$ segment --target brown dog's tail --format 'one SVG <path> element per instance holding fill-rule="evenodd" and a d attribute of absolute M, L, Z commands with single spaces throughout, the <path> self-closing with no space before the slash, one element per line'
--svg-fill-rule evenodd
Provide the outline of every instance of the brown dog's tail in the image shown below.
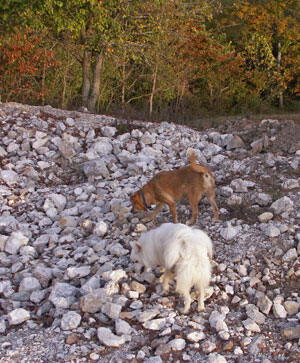
<path fill-rule="evenodd" d="M 200 165 L 196 163 L 196 155 L 194 151 L 191 151 L 188 156 L 189 162 L 189 166 L 195 171 L 201 173 L 206 173 L 211 174 L 211 171 L 206 166 Z"/>
<path fill-rule="evenodd" d="M 196 155 L 194 151 L 193 150 L 189 153 L 188 157 L 189 161 L 189 165 L 193 171 L 197 172 L 198 173 L 202 173 L 204 177 L 204 184 L 205 188 L 209 189 L 215 186 L 215 179 L 213 174 L 211 170 L 207 167 L 203 165 L 200 165 L 196 163 Z"/>

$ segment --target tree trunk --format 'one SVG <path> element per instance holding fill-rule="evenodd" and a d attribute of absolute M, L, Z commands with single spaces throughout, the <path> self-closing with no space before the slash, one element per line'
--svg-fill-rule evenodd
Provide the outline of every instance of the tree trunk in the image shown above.
<path fill-rule="evenodd" d="M 158 67 L 157 63 L 156 63 L 153 75 L 152 89 L 151 90 L 149 101 L 149 115 L 150 119 L 151 119 L 153 111 L 153 103 L 154 95 L 156 90 L 156 86 L 157 78 Z"/>
<path fill-rule="evenodd" d="M 92 84 L 91 91 L 88 101 L 88 110 L 92 112 L 96 112 L 96 106 L 100 91 L 101 75 L 102 66 L 103 62 L 103 58 L 102 53 L 98 54 L 97 55 L 94 67 Z"/>
<path fill-rule="evenodd" d="M 281 44 L 282 43 L 278 42 L 277 63 L 277 69 L 280 79 L 281 77 L 280 73 L 281 63 Z M 280 84 L 279 95 L 279 108 L 283 108 L 284 104 L 283 99 L 283 92 Z M 280 80 L 281 82 L 281 79 Z"/>
<path fill-rule="evenodd" d="M 82 67 L 82 79 L 83 77 L 82 84 L 82 102 L 83 106 L 87 107 L 90 90 L 90 81 L 89 76 L 91 64 L 91 55 L 89 51 L 85 49 L 84 51 Z"/>
<path fill-rule="evenodd" d="M 122 64 L 122 80 L 121 97 L 122 111 L 123 115 L 125 111 L 125 106 L 126 100 L 125 102 L 126 88 L 126 64 L 125 57 Z"/>

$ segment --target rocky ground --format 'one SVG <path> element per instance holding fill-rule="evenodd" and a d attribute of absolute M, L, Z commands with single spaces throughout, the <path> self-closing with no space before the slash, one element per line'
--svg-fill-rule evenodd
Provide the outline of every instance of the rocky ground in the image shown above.
<path fill-rule="evenodd" d="M 11 103 L 0 106 L 0 362 L 159 362 L 163 361 L 224 362 L 300 362 L 300 124 L 293 121 L 263 120 L 259 122 L 243 120 L 201 132 L 169 123 L 128 122 L 109 117 L 57 110 L 50 107 L 34 107 Z M 156 221 L 145 225 L 131 212 L 129 196 L 157 172 L 186 164 L 188 146 L 196 149 L 199 161 L 210 166 L 216 175 L 221 222 L 213 222 L 209 204 L 204 200 L 200 205 L 200 215 L 197 225 L 208 233 L 214 241 L 216 266 L 207 296 L 205 313 L 198 313 L 194 302 L 188 315 L 180 314 L 181 299 L 171 290 L 169 296 L 162 296 L 160 283 L 154 283 L 159 271 L 138 274 L 129 257 L 130 243 L 137 240 L 141 232 L 171 220 L 168 211 L 161 213 Z M 178 206 L 180 220 L 184 222 L 189 218 L 190 207 L 183 203 Z"/>

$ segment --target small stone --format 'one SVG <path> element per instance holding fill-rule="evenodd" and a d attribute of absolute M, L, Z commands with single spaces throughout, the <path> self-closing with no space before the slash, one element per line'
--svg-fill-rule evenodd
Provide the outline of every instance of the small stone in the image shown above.
<path fill-rule="evenodd" d="M 249 318 L 243 321 L 242 322 L 244 326 L 248 331 L 255 332 L 259 332 L 261 331 L 260 328 L 252 319 Z"/>
<path fill-rule="evenodd" d="M 122 311 L 122 306 L 118 304 L 107 302 L 103 304 L 101 308 L 101 312 L 105 314 L 110 318 L 114 320 L 118 319 L 120 315 L 121 309 Z"/>
<path fill-rule="evenodd" d="M 130 288 L 134 291 L 137 291 L 139 293 L 144 293 L 146 291 L 146 287 L 142 284 L 136 281 L 133 281 L 130 286 L 132 287 Z"/>
<path fill-rule="evenodd" d="M 199 340 L 204 340 L 206 336 L 205 335 L 202 331 L 194 331 L 187 334 L 187 340 L 194 343 L 201 341 Z"/>
<path fill-rule="evenodd" d="M 294 207 L 294 203 L 293 202 L 289 197 L 285 196 L 277 200 L 273 203 L 272 202 L 271 208 L 277 216 L 278 215 L 285 213 L 283 214 L 288 214 L 293 211 Z"/>
<path fill-rule="evenodd" d="M 168 341 L 168 345 L 172 350 L 176 351 L 180 351 L 184 349 L 186 345 L 186 343 L 184 339 L 180 338 L 175 338 L 177 339 L 174 339 L 169 342 Z"/>
<path fill-rule="evenodd" d="M 78 334 L 72 333 L 70 334 L 66 337 L 66 344 L 70 345 L 75 344 L 77 344 L 80 340 L 80 336 Z"/>
<path fill-rule="evenodd" d="M 89 356 L 90 360 L 94 361 L 98 361 L 100 359 L 100 355 L 94 352 L 91 352 Z"/>
<path fill-rule="evenodd" d="M 138 322 L 143 323 L 152 319 L 159 314 L 159 310 L 158 309 L 155 309 L 151 310 L 147 310 L 138 314 L 137 315 L 136 317 Z"/>
<path fill-rule="evenodd" d="M 271 238 L 279 236 L 281 234 L 280 229 L 275 226 L 272 225 L 268 225 L 265 230 L 265 234 L 269 237 L 271 237 Z"/>
<path fill-rule="evenodd" d="M 218 331 L 228 331 L 228 328 L 224 320 L 225 319 L 225 315 L 220 313 L 219 312 L 215 310 L 210 315 L 209 320 L 210 326 Z"/>
<path fill-rule="evenodd" d="M 118 336 L 112 333 L 110 329 L 109 328 L 101 327 L 97 329 L 97 336 L 100 342 L 101 343 L 107 346 L 112 347 L 118 347 L 124 344 L 125 342 L 125 337 L 123 336 Z"/>
<path fill-rule="evenodd" d="M 273 216 L 274 216 L 273 213 L 269 212 L 265 212 L 261 214 L 258 217 L 258 218 L 261 223 L 265 223 L 271 220 L 272 220 Z"/>
<path fill-rule="evenodd" d="M 258 298 L 257 305 L 261 312 L 267 315 L 268 315 L 271 309 L 273 304 L 271 300 L 265 295 L 263 295 Z"/>
<path fill-rule="evenodd" d="M 255 305 L 254 305 L 251 304 L 246 307 L 246 312 L 248 317 L 258 324 L 264 324 L 265 320 L 265 318 L 264 314 L 261 313 Z"/>
<path fill-rule="evenodd" d="M 8 316 L 8 320 L 10 325 L 17 325 L 22 323 L 30 319 L 30 312 L 22 308 L 17 308 L 9 313 Z"/>
<path fill-rule="evenodd" d="M 208 355 L 208 362 L 211 363 L 226 363 L 227 361 L 224 356 L 220 355 L 222 354 L 214 353 L 212 353 Z"/>
<path fill-rule="evenodd" d="M 98 312 L 100 311 L 103 304 L 107 301 L 108 297 L 104 290 L 102 289 L 97 289 L 92 292 L 84 296 L 80 299 L 80 307 L 83 312 L 94 313 Z"/>
<path fill-rule="evenodd" d="M 287 316 L 287 312 L 282 304 L 275 302 L 274 301 L 273 308 L 273 312 L 275 317 L 278 318 L 285 319 Z"/>
<path fill-rule="evenodd" d="M 294 327 L 290 327 L 282 329 L 281 333 L 283 336 L 285 338 L 289 340 L 300 339 L 300 325 Z"/>
<path fill-rule="evenodd" d="M 298 256 L 296 248 L 292 248 L 290 249 L 282 256 L 282 260 L 287 262 L 290 261 L 297 259 Z"/>
<path fill-rule="evenodd" d="M 205 341 L 201 344 L 201 345 L 203 352 L 207 354 L 213 352 L 217 347 L 216 345 L 213 341 L 207 340 Z"/>
<path fill-rule="evenodd" d="M 230 240 L 237 236 L 238 232 L 239 234 L 239 228 L 237 227 L 233 227 L 228 221 L 227 227 L 222 229 L 221 229 L 220 233 L 222 237 L 226 240 Z"/>
<path fill-rule="evenodd" d="M 122 279 L 127 278 L 127 275 L 125 271 L 121 269 L 116 269 L 118 270 L 106 271 L 102 274 L 102 276 L 106 281 L 111 280 L 115 283 L 117 283 Z"/>
<path fill-rule="evenodd" d="M 93 232 L 94 234 L 100 237 L 102 237 L 106 234 L 108 230 L 108 226 L 105 222 L 101 221 L 97 223 L 96 222 Z"/>
<path fill-rule="evenodd" d="M 76 329 L 79 325 L 81 321 L 81 317 L 78 313 L 71 311 L 69 311 L 63 315 L 61 322 L 61 328 L 64 330 L 71 330 Z"/>
<path fill-rule="evenodd" d="M 160 330 L 164 328 L 166 324 L 166 318 L 157 318 L 159 319 L 155 319 L 147 321 L 143 323 L 143 327 L 150 330 Z"/>
<path fill-rule="evenodd" d="M 39 290 L 41 289 L 41 285 L 39 281 L 34 277 L 25 277 L 21 282 L 19 287 L 19 291 L 26 291 L 31 292 L 35 290 Z"/>
<path fill-rule="evenodd" d="M 115 327 L 117 335 L 129 335 L 132 331 L 133 330 L 129 323 L 121 319 L 117 319 L 115 323 Z"/>
<path fill-rule="evenodd" d="M 19 250 L 22 246 L 27 245 L 29 238 L 24 235 L 21 231 L 14 231 L 16 232 L 12 232 L 11 236 L 6 240 L 5 247 L 5 252 L 9 253 L 10 254 L 17 254 Z"/>
<path fill-rule="evenodd" d="M 300 309 L 300 305 L 299 303 L 294 301 L 288 301 L 290 300 L 286 301 L 285 301 L 283 305 L 289 316 L 296 315 Z"/>

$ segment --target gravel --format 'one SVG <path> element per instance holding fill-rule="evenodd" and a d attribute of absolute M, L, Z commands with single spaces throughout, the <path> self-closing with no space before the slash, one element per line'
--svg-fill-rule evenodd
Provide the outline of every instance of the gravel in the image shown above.
<path fill-rule="evenodd" d="M 300 360 L 300 191 L 299 187 L 300 145 L 300 125 L 290 120 L 281 121 L 268 119 L 258 122 L 247 120 L 224 124 L 215 129 L 199 131 L 170 123 L 129 122 L 106 116 L 54 109 L 49 106 L 41 107 L 9 103 L 0 105 L 0 362 L 91 362 L 125 361 L 136 362 L 188 361 L 203 362 L 295 362 Z M 198 313 L 194 302 L 188 315 L 180 314 L 179 300 L 172 287 L 168 296 L 162 294 L 161 284 L 156 282 L 159 270 L 143 271 L 130 260 L 131 244 L 138 240 L 140 233 L 170 220 L 169 212 L 165 210 L 159 214 L 156 220 L 147 224 L 141 223 L 142 214 L 133 215 L 129 196 L 160 170 L 169 170 L 187 163 L 187 148 L 194 148 L 200 161 L 215 171 L 218 199 L 222 221 L 212 222 L 209 203 L 204 199 L 200 204 L 200 215 L 196 225 L 211 235 L 215 248 L 213 277 L 206 299 L 206 311 Z M 178 205 L 179 220 L 184 223 L 189 219 L 190 208 L 183 202 Z"/>

